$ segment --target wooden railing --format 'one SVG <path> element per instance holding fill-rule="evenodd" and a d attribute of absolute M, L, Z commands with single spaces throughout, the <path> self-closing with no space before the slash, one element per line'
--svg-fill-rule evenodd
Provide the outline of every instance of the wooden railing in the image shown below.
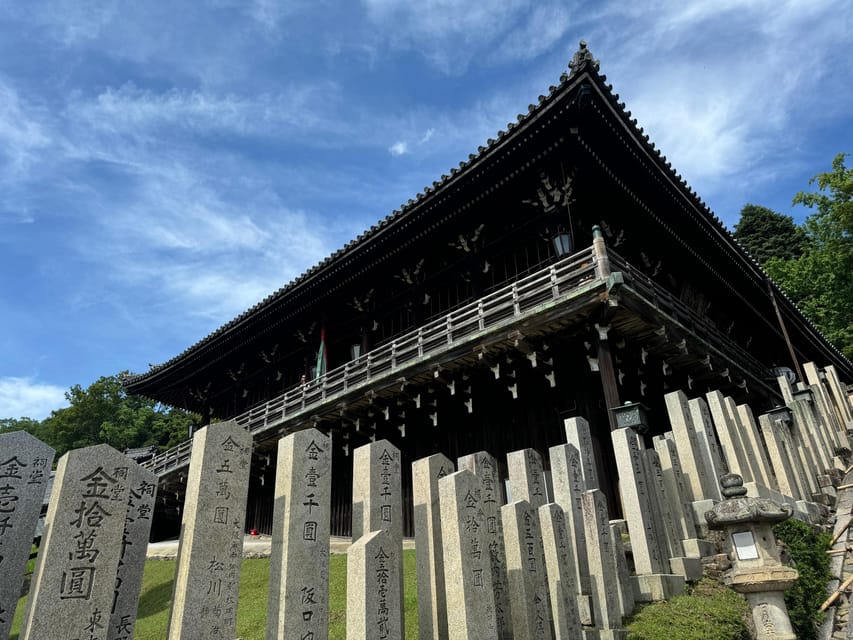
<path fill-rule="evenodd" d="M 647 275 L 640 271 L 612 252 L 608 252 L 613 271 L 621 272 L 630 288 L 641 295 L 651 304 L 663 313 L 689 329 L 693 334 L 702 336 L 705 341 L 729 361 L 736 362 L 757 380 L 764 379 L 767 368 L 763 365 L 745 349 L 740 347 L 707 316 L 691 308 L 681 300 L 655 282 Z"/>
<path fill-rule="evenodd" d="M 592 248 L 586 248 L 528 276 L 505 286 L 475 301 L 461 306 L 440 318 L 402 335 L 366 354 L 328 372 L 323 376 L 290 389 L 284 393 L 235 417 L 240 425 L 253 432 L 263 431 L 360 390 L 366 390 L 385 379 L 397 379 L 408 369 L 485 335 L 537 313 L 546 305 L 551 305 L 569 297 L 583 285 L 596 282 L 596 258 Z M 142 465 L 160 475 L 188 463 L 191 450 L 191 439 L 157 456 Z"/>

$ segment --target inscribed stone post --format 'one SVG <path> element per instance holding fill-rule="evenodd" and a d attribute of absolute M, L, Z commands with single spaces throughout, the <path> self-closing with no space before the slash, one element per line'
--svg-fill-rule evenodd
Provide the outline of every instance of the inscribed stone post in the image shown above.
<path fill-rule="evenodd" d="M 55 452 L 52 448 L 23 430 L 0 435 L 0 640 L 6 640 L 9 635 L 34 537 Z"/>
<path fill-rule="evenodd" d="M 635 606 L 635 601 L 633 587 L 630 578 L 630 574 L 621 533 L 626 524 L 624 520 L 610 521 L 610 529 L 611 539 L 617 578 L 616 585 L 618 588 L 618 594 L 621 612 L 623 617 L 630 616 Z"/>
<path fill-rule="evenodd" d="M 553 638 L 550 599 L 548 591 L 544 554 L 537 510 L 525 500 L 518 500 L 502 507 L 501 512 L 505 542 L 508 582 L 512 612 L 513 638 L 517 640 L 544 640 Z"/>
<path fill-rule="evenodd" d="M 577 604 L 578 588 L 565 511 L 559 504 L 549 503 L 539 508 L 540 523 L 554 630 L 555 640 L 575 640 L 582 637 L 582 629 Z"/>
<path fill-rule="evenodd" d="M 514 501 L 521 500 L 527 501 L 535 510 L 547 502 L 544 479 L 542 459 L 538 452 L 529 448 L 522 450 L 507 453 L 507 461 L 510 490 Z"/>
<path fill-rule="evenodd" d="M 402 558 L 402 521 L 403 517 L 401 488 L 402 484 L 401 452 L 392 444 L 384 439 L 354 449 L 353 468 L 352 540 L 356 541 L 374 531 L 383 530 L 389 532 L 390 540 L 385 546 L 393 544 L 393 550 L 397 558 Z M 399 586 L 399 592 L 403 594 L 403 582 L 402 563 L 398 562 L 395 566 L 395 578 Z M 399 628 L 404 628 L 403 612 L 401 608 L 393 613 L 399 617 Z"/>
<path fill-rule="evenodd" d="M 743 436 L 747 447 L 746 451 L 753 470 L 755 482 L 768 488 L 772 488 L 773 481 L 763 443 L 760 437 L 754 417 L 750 407 L 746 404 L 736 405 L 732 397 L 725 397 L 726 409 Z"/>
<path fill-rule="evenodd" d="M 636 571 L 637 574 L 664 574 L 665 561 L 661 555 L 660 546 L 655 532 L 654 513 L 650 497 L 651 488 L 646 475 L 644 458 L 639 448 L 636 432 L 626 427 L 611 431 L 616 463 L 619 470 L 619 486 L 625 518 L 627 520 Z"/>
<path fill-rule="evenodd" d="M 599 489 L 584 492 L 582 500 L 590 573 L 590 579 L 593 595 L 596 629 L 615 629 L 621 627 L 621 608 L 616 580 L 618 579 L 615 564 L 605 495 Z"/>
<path fill-rule="evenodd" d="M 779 435 L 779 429 L 784 427 L 777 427 L 767 414 L 759 416 L 759 424 L 768 448 L 769 459 L 777 480 L 780 492 L 787 497 L 795 499 L 804 499 L 794 468 L 794 464 L 789 455 L 788 449 L 784 445 Z"/>
<path fill-rule="evenodd" d="M 576 447 L 572 445 L 559 445 L 549 449 L 549 458 L 551 466 L 554 501 L 563 508 L 566 514 L 566 524 L 569 535 L 570 547 L 578 590 L 582 593 L 589 593 L 589 572 L 583 519 L 582 496 L 586 488 L 584 484 L 580 456 Z"/>
<path fill-rule="evenodd" d="M 169 640 L 230 640 L 236 636 L 236 617 L 252 445 L 252 435 L 233 420 L 211 424 L 195 433 L 190 462 L 168 633 Z"/>
<path fill-rule="evenodd" d="M 564 420 L 564 426 L 567 438 L 567 444 L 573 445 L 578 451 L 580 456 L 582 477 L 586 489 L 600 488 L 595 458 L 595 451 L 588 422 L 583 417 L 575 417 Z"/>
<path fill-rule="evenodd" d="M 829 407 L 829 402 L 826 396 L 826 391 L 822 385 L 813 384 L 809 386 L 812 391 L 815 412 L 818 417 L 823 423 L 836 444 L 836 447 L 844 447 L 849 448 L 849 441 L 843 426 L 839 421 L 833 410 Z"/>
<path fill-rule="evenodd" d="M 829 365 L 824 368 L 825 373 L 833 399 L 840 412 L 843 419 L 843 423 L 847 430 L 853 429 L 853 405 L 851 405 L 850 399 L 846 391 L 846 387 L 842 385 L 834 365 Z"/>
<path fill-rule="evenodd" d="M 347 640 L 390 640 L 404 637 L 402 619 L 396 612 L 402 612 L 402 593 L 395 575 L 402 573 L 402 550 L 393 533 L 387 529 L 380 529 L 364 535 L 349 547 L 347 561 Z"/>
<path fill-rule="evenodd" d="M 134 632 L 150 533 L 157 491 L 157 476 L 152 472 L 136 464 L 131 464 L 127 474 L 128 486 L 128 498 L 125 522 L 112 606 L 107 635 L 108 640 L 131 640 Z"/>
<path fill-rule="evenodd" d="M 415 461 L 412 465 L 412 473 L 418 601 L 419 639 L 424 640 L 441 640 L 447 638 L 447 603 L 445 589 L 445 578 L 438 483 L 441 478 L 455 472 L 454 464 L 444 455 L 437 454 Z"/>
<path fill-rule="evenodd" d="M 755 481 L 752 468 L 747 453 L 748 444 L 743 440 L 739 431 L 728 412 L 726 407 L 724 398 L 719 391 L 711 391 L 706 394 L 707 401 L 726 461 L 728 468 L 730 472 L 740 475 L 746 483 Z"/>
<path fill-rule="evenodd" d="M 700 448 L 700 443 L 689 412 L 687 398 L 681 390 L 665 394 L 665 400 L 670 421 L 675 445 L 678 451 L 679 457 L 683 462 L 683 473 L 686 480 L 687 497 L 690 502 L 716 497 L 720 493 L 718 488 L 715 494 L 710 485 L 717 483 L 712 476 L 714 469 L 708 448 Z"/>
<path fill-rule="evenodd" d="M 105 638 L 107 634 L 128 504 L 128 468 L 135 463 L 108 445 L 102 444 L 71 451 L 60 458 L 55 477 L 52 495 L 45 521 L 45 530 L 34 574 L 25 618 L 20 636 L 21 640 L 66 640 L 70 638 Z"/>
<path fill-rule="evenodd" d="M 809 440 L 813 447 L 813 453 L 817 460 L 816 471 L 822 473 L 832 468 L 832 458 L 834 454 L 834 449 L 829 443 L 828 436 L 818 422 L 815 415 L 810 400 L 792 400 L 788 405 L 792 412 L 793 418 L 798 428 Z"/>
<path fill-rule="evenodd" d="M 328 636 L 328 598 L 332 439 L 315 429 L 306 429 L 289 435 L 279 441 L 275 489 L 266 634 L 267 640 L 287 640 L 291 638 L 325 640 Z"/>
<path fill-rule="evenodd" d="M 793 399 L 793 389 L 790 382 L 786 376 L 778 376 L 776 379 L 782 395 L 784 401 L 786 405 L 790 403 Z"/>
<path fill-rule="evenodd" d="M 669 572 L 669 558 L 684 556 L 680 533 L 675 516 L 668 500 L 666 485 L 659 455 L 655 449 L 646 449 L 641 451 L 645 458 L 650 495 L 650 500 L 653 504 L 653 510 L 657 517 L 656 522 L 664 526 L 656 526 L 656 533 L 663 555 L 663 568 L 665 573 Z"/>
<path fill-rule="evenodd" d="M 727 473 L 728 469 L 720 449 L 719 442 L 707 404 L 703 398 L 695 398 L 688 401 L 688 407 L 699 446 L 703 458 L 709 461 L 710 469 L 708 476 L 710 483 L 710 492 L 705 499 L 722 500 L 719 478 Z M 684 456 L 679 457 L 684 461 Z"/>
<path fill-rule="evenodd" d="M 808 493 L 807 500 L 811 500 L 813 494 L 819 493 L 820 489 L 817 480 L 817 475 L 821 473 L 820 457 L 816 455 L 816 447 L 811 437 L 805 430 L 802 418 L 802 407 L 798 406 L 796 410 L 790 406 L 792 419 L 789 425 L 790 432 L 795 454 L 799 461 L 804 473 L 803 480 Z M 791 405 L 802 405 L 796 399 Z"/>
<path fill-rule="evenodd" d="M 483 451 L 457 458 L 457 469 L 471 471 L 479 478 L 482 485 L 482 507 L 486 523 L 487 547 L 489 551 L 492 575 L 492 586 L 494 593 L 495 612 L 499 637 L 505 639 L 512 637 L 511 612 L 507 585 L 506 562 L 500 509 L 504 502 L 503 491 L 499 476 L 497 460 L 490 454 Z"/>
<path fill-rule="evenodd" d="M 445 582 L 448 606 L 448 637 L 452 640 L 494 640 L 500 637 L 496 615 L 495 594 L 493 589 L 489 547 L 491 536 L 487 535 L 488 524 L 484 506 L 484 496 L 481 479 L 470 471 L 464 470 L 450 474 L 439 480 L 439 489 L 445 575 L 453 577 Z"/>
<path fill-rule="evenodd" d="M 696 531 L 692 515 L 692 510 L 686 489 L 680 462 L 674 442 L 662 435 L 653 437 L 653 444 L 658 456 L 666 489 L 665 494 L 667 499 L 668 507 L 672 512 L 678 531 L 680 540 L 692 539 L 696 537 Z"/>

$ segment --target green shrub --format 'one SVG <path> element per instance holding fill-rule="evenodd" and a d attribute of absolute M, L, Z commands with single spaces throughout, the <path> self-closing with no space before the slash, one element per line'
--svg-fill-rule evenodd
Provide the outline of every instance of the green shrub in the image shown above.
<path fill-rule="evenodd" d="M 627 627 L 629 640 L 657 640 L 669 638 L 683 640 L 748 640 L 749 636 L 745 620 L 749 613 L 748 605 L 740 595 L 713 580 L 705 578 L 699 581 L 688 594 L 677 596 L 668 601 L 650 604 L 637 613 Z"/>
<path fill-rule="evenodd" d="M 828 581 L 832 578 L 829 568 L 829 556 L 825 553 L 830 547 L 831 536 L 827 533 L 815 533 L 810 526 L 798 520 L 790 519 L 775 526 L 774 530 L 776 537 L 787 545 L 791 558 L 799 576 L 794 586 L 785 593 L 785 600 L 794 630 L 800 640 L 816 640 L 818 628 L 824 616 L 819 609 L 827 594 L 826 589 Z"/>

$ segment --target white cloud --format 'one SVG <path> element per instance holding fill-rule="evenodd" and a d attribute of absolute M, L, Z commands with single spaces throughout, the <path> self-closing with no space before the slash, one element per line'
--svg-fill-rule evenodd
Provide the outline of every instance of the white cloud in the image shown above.
<path fill-rule="evenodd" d="M 424 144 L 431 140 L 435 133 L 435 129 L 433 127 L 429 127 L 419 141 L 419 144 Z"/>
<path fill-rule="evenodd" d="M 398 156 L 406 154 L 408 151 L 408 144 L 402 141 L 398 141 L 389 147 L 389 152 L 394 156 Z"/>
<path fill-rule="evenodd" d="M 493 61 L 528 60 L 543 52 L 565 33 L 569 25 L 569 13 L 559 0 L 504 0 L 500 2 L 471 2 L 467 0 L 422 0 L 418 3 L 407 0 L 363 0 L 369 21 L 377 28 L 378 37 L 394 49 L 417 50 L 436 67 L 448 74 L 455 75 L 463 73 L 474 58 Z"/>
<path fill-rule="evenodd" d="M 49 415 L 51 411 L 67 405 L 64 394 L 66 390 L 57 386 L 38 382 L 32 378 L 26 377 L 1 377 L 0 382 L 0 416 L 11 418 L 27 417 L 39 420 L 43 419 Z"/>

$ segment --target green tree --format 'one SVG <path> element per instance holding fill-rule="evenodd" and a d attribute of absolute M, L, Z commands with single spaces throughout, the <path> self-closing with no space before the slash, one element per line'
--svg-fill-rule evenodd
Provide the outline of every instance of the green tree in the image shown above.
<path fill-rule="evenodd" d="M 52 412 L 39 426 L 35 435 L 57 449 L 57 457 L 69 450 L 100 443 L 106 443 L 119 450 L 154 445 L 164 448 L 174 446 L 187 438 L 190 425 L 197 426 L 201 423 L 198 416 L 180 410 L 167 408 L 152 400 L 139 396 L 128 395 L 120 383 L 121 374 L 100 378 L 85 389 L 75 384 L 65 394 L 69 406 Z"/>
<path fill-rule="evenodd" d="M 742 208 L 739 220 L 734 229 L 734 236 L 760 264 L 764 264 L 771 258 L 789 260 L 799 258 L 807 248 L 809 240 L 804 230 L 795 224 L 793 218 L 759 205 L 747 204 Z"/>
<path fill-rule="evenodd" d="M 853 170 L 845 167 L 845 154 L 840 154 L 833 159 L 831 171 L 818 174 L 809 183 L 818 185 L 818 192 L 799 192 L 792 201 L 816 210 L 804 222 L 804 229 L 809 241 L 802 255 L 794 259 L 770 257 L 764 265 L 768 273 L 801 309 L 848 358 L 853 358 L 853 280 L 850 275 L 853 271 Z"/>

